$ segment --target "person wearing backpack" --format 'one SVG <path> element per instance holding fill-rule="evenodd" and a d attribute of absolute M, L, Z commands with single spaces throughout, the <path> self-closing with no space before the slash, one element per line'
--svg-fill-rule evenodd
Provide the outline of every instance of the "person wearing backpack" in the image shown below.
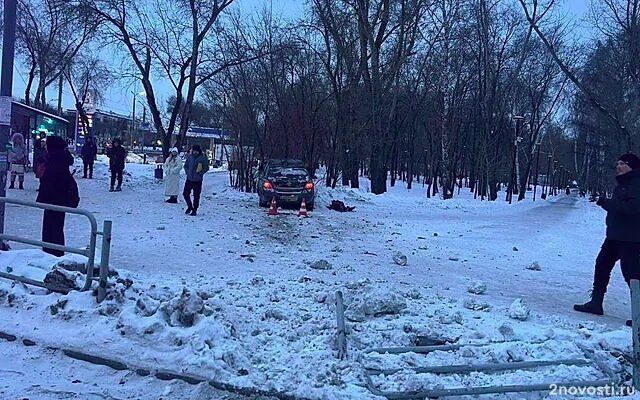
<path fill-rule="evenodd" d="M 47 153 L 47 161 L 46 168 L 40 179 L 40 187 L 36 201 L 40 203 L 55 205 L 73 208 L 77 208 L 80 201 L 77 183 L 69 170 L 74 162 L 74 158 L 68 150 L 66 142 L 61 137 L 51 136 L 46 139 Z M 42 231 L 42 242 L 65 245 L 64 231 L 65 213 L 57 211 L 45 210 L 43 218 Z M 44 251 L 55 256 L 60 257 L 64 255 L 64 251 L 43 248 Z"/>
<path fill-rule="evenodd" d="M 186 174 L 186 181 L 184 186 L 183 195 L 187 205 L 185 213 L 192 216 L 196 216 L 200 203 L 200 198 L 202 190 L 203 181 L 203 177 L 209 169 L 209 161 L 199 145 L 193 145 L 191 152 L 187 157 L 184 167 Z M 191 192 L 193 192 L 193 203 L 191 199 Z"/>

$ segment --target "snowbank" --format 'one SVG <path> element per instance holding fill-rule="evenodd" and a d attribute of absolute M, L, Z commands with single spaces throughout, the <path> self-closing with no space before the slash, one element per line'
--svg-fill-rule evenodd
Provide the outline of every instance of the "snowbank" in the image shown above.
<path fill-rule="evenodd" d="M 533 323 L 511 319 L 521 315 L 521 306 L 508 308 L 492 305 L 489 311 L 467 309 L 456 299 L 432 295 L 428 288 L 391 288 L 387 284 L 366 279 L 343 283 L 331 283 L 304 275 L 292 280 L 255 277 L 246 281 L 228 281 L 221 285 L 211 284 L 205 277 L 190 285 L 160 284 L 137 274 L 121 271 L 119 276 L 111 280 L 106 301 L 98 305 L 90 293 L 49 294 L 40 289 L 0 280 L 0 317 L 7 331 L 30 336 L 42 344 L 80 346 L 148 368 L 172 368 L 240 386 L 273 390 L 319 399 L 371 399 L 375 397 L 364 386 L 366 369 L 400 369 L 395 375 L 374 377 L 378 389 L 397 391 L 491 385 L 602 379 L 602 372 L 590 366 L 561 366 L 513 373 L 453 375 L 414 374 L 409 369 L 422 366 L 490 363 L 584 358 L 586 348 L 621 377 L 628 378 L 630 366 L 620 354 L 630 354 L 630 330 L 607 331 L 604 326 L 592 324 L 553 327 L 538 318 Z M 384 355 L 365 352 L 373 347 L 414 346 L 420 336 L 441 342 L 485 344 L 454 351 L 419 354 Z M 344 292 L 347 322 L 348 360 L 340 361 L 336 357 L 335 293 L 338 289 Z M 13 251 L 3 254 L 2 262 L 10 259 L 15 273 L 29 273 L 33 268 L 44 271 L 58 264 L 47 257 L 36 258 L 31 251 Z M 541 398 L 538 393 L 517 398 Z"/>

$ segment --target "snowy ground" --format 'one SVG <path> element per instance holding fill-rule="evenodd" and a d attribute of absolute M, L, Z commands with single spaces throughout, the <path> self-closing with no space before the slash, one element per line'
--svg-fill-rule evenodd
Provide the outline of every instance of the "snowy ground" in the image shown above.
<path fill-rule="evenodd" d="M 82 207 L 94 213 L 99 221 L 113 220 L 112 267 L 120 272 L 120 282 L 110 289 L 110 299 L 99 306 L 88 294 L 57 295 L 0 281 L 0 320 L 5 331 L 34 339 L 45 345 L 79 347 L 87 343 L 94 354 L 108 354 L 147 367 L 173 368 L 246 387 L 270 389 L 310 398 L 361 399 L 374 398 L 363 386 L 363 367 L 392 368 L 452 363 L 458 364 L 568 358 L 582 355 L 579 345 L 596 352 L 599 359 L 625 378 L 631 342 L 630 328 L 622 327 L 630 312 L 628 290 L 617 268 L 605 303 L 605 318 L 573 313 L 572 304 L 586 300 L 591 283 L 594 260 L 604 236 L 604 212 L 585 200 L 561 196 L 550 200 L 515 204 L 481 202 L 465 192 L 453 200 L 426 199 L 420 186 L 409 192 L 401 185 L 378 197 L 366 193 L 366 181 L 361 190 L 321 188 L 311 218 L 300 220 L 292 209 L 272 218 L 257 206 L 257 196 L 229 189 L 227 172 L 207 173 L 199 217 L 184 216 L 182 205 L 163 204 L 163 187 L 153 180 L 153 166 L 130 164 L 122 193 L 108 193 L 107 167 L 102 159 L 92 180 L 78 179 Z M 53 383 L 70 392 L 86 390 L 68 383 L 77 363 L 32 348 L 27 355 L 18 345 L 0 342 L 0 351 L 16 353 L 17 367 L 0 367 L 0 376 L 10 378 L 0 389 L 0 395 L 30 397 L 34 379 L 43 390 L 39 398 L 55 398 Z M 403 371 L 392 377 L 374 379 L 385 391 L 492 384 L 544 383 L 556 380 L 599 379 L 602 373 L 589 367 L 560 367 L 533 373 L 441 377 L 425 374 L 416 377 Z M 115 398 L 196 398 L 204 388 L 130 377 L 131 384 L 119 385 L 123 373 L 101 372 L 87 367 L 78 378 Z M 491 343 L 480 349 L 428 355 L 376 356 L 362 352 L 372 347 L 407 346 L 423 335 L 458 343 Z M 42 277 L 57 260 L 17 244 L 14 251 L 0 254 L 0 268 L 9 266 L 33 278 Z M 34 237 L 40 235 L 41 211 L 7 206 L 7 232 Z M 343 290 L 347 307 L 349 359 L 336 360 L 334 293 Z M 84 247 L 88 242 L 88 224 L 81 217 L 67 216 L 67 243 Z M 335 213 L 322 206 L 335 198 L 357 207 L 355 213 Z M 34 200 L 36 182 L 29 176 L 26 190 L 9 192 L 17 198 Z M 508 308 L 519 298 L 532 310 L 526 321 L 517 320 L 518 310 Z M 393 261 L 398 251 L 408 259 L 405 267 Z M 29 366 L 44 362 L 56 367 L 33 371 Z M 487 283 L 483 294 L 469 294 L 469 287 L 481 287 Z M 50 372 L 69 371 L 63 378 Z M 536 261 L 540 270 L 527 269 Z"/>

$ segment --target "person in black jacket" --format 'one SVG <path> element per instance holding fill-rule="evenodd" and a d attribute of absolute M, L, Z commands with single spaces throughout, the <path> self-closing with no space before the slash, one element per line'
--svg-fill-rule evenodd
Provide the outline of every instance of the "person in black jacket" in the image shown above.
<path fill-rule="evenodd" d="M 97 147 L 93 141 L 91 137 L 87 137 L 86 141 L 81 150 L 81 156 L 83 161 L 84 171 L 83 178 L 87 179 L 87 172 L 89 172 L 89 179 L 92 179 L 94 167 L 94 163 L 97 153 Z"/>
<path fill-rule="evenodd" d="M 44 172 L 46 161 L 46 133 L 41 132 L 38 139 L 34 142 L 33 161 L 33 168 L 36 178 L 40 179 Z"/>
<path fill-rule="evenodd" d="M 632 279 L 640 279 L 640 158 L 633 154 L 625 154 L 618 159 L 616 170 L 617 174 L 616 179 L 618 184 L 615 188 L 610 199 L 601 197 L 596 203 L 607 211 L 606 222 L 606 237 L 596 261 L 593 286 L 590 301 L 584 304 L 576 304 L 573 308 L 577 311 L 599 315 L 603 315 L 603 301 L 609 282 L 611 273 L 617 261 L 620 261 L 623 276 L 628 285 Z M 631 327 L 631 321 L 627 321 L 627 325 Z"/>
<path fill-rule="evenodd" d="M 110 192 L 114 191 L 114 187 L 117 178 L 117 186 L 115 189 L 115 191 L 121 191 L 121 189 L 123 178 L 123 174 L 125 167 L 126 158 L 127 154 L 126 150 L 122 146 L 121 139 L 117 138 L 113 140 L 112 147 L 107 151 L 107 155 L 110 161 L 111 180 L 110 185 Z"/>
<path fill-rule="evenodd" d="M 47 159 L 46 168 L 40 180 L 40 187 L 36 201 L 40 203 L 76 208 L 80 201 L 76 182 L 69 170 L 74 161 L 73 157 L 67 149 L 66 142 L 61 137 L 51 136 L 46 139 L 47 151 Z M 42 242 L 64 245 L 65 241 L 64 233 L 65 213 L 56 211 L 45 210 L 43 219 L 42 232 Z M 64 255 L 64 251 L 43 248 L 44 251 L 55 256 L 60 257 Z"/>

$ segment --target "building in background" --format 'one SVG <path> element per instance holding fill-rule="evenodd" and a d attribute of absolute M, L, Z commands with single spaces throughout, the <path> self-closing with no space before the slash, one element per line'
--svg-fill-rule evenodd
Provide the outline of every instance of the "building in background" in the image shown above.
<path fill-rule="evenodd" d="M 232 156 L 235 148 L 231 134 L 227 131 L 220 128 L 215 128 L 191 126 L 187 132 L 186 141 L 183 145 L 182 151 L 186 151 L 191 146 L 198 143 L 206 152 L 213 165 L 218 167 L 227 162 Z"/>
<path fill-rule="evenodd" d="M 31 144 L 37 135 L 43 132 L 48 136 L 56 135 L 62 137 L 68 141 L 71 139 L 72 128 L 67 119 L 37 108 L 32 106 L 28 106 L 18 101 L 12 101 L 11 114 L 11 126 L 12 132 L 23 133 L 29 150 L 33 149 Z"/>

